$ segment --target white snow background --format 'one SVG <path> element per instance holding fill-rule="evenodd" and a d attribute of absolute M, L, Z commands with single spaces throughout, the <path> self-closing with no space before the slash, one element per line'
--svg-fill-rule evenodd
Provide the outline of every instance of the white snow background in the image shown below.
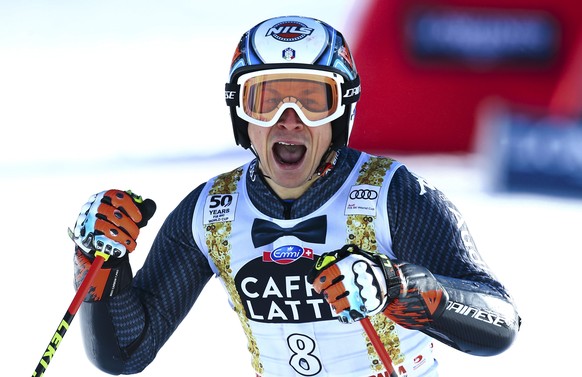
<path fill-rule="evenodd" d="M 224 83 L 235 45 L 244 31 L 265 18 L 288 13 L 318 17 L 344 31 L 349 40 L 366 0 L 297 0 L 293 2 L 259 1 L 99 1 L 16 1 L 0 0 L 0 263 L 0 316 L 1 320 L 0 377 L 31 375 L 74 295 L 72 256 L 73 246 L 66 229 L 73 226 L 80 208 L 91 194 L 110 188 L 130 189 L 157 202 L 158 212 L 139 237 L 137 249 L 131 256 L 134 271 L 140 267 L 156 232 L 169 212 L 192 189 L 215 174 L 230 170 L 252 157 L 234 144 L 229 117 L 223 98 Z M 492 193 L 487 189 L 486 156 L 472 155 L 462 156 L 395 156 L 447 194 L 465 216 L 481 254 L 514 296 L 524 321 L 520 335 L 510 350 L 496 357 L 483 358 L 466 355 L 437 343 L 435 351 L 441 365 L 441 376 L 570 376 L 578 364 L 576 347 L 580 334 L 577 318 L 579 288 L 582 201 L 538 195 Z M 253 376 L 244 335 L 218 281 L 213 278 L 182 325 L 141 376 Z M 77 317 L 72 323 L 44 376 L 106 376 L 86 360 Z"/>

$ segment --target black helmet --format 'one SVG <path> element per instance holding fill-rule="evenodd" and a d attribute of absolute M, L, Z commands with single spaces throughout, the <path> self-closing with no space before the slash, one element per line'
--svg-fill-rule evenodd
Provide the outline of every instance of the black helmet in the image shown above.
<path fill-rule="evenodd" d="M 356 104 L 360 95 L 360 82 L 353 58 L 342 34 L 324 22 L 311 18 L 295 16 L 287 16 L 269 19 L 258 24 L 243 35 L 234 54 L 225 91 L 226 102 L 230 109 L 236 143 L 246 149 L 251 145 L 248 134 L 248 121 L 267 127 L 272 126 L 285 108 L 293 107 L 307 126 L 317 126 L 328 122 L 332 123 L 332 149 L 336 150 L 347 144 L 354 118 Z M 255 87 L 257 83 L 264 86 L 265 80 L 274 80 L 288 77 L 297 78 L 301 80 L 317 80 L 319 84 L 326 84 L 329 107 L 324 112 L 312 111 L 297 99 L 271 107 L 269 118 L 264 117 L 264 107 L 257 111 L 249 108 L 257 104 L 257 93 L 262 93 Z"/>

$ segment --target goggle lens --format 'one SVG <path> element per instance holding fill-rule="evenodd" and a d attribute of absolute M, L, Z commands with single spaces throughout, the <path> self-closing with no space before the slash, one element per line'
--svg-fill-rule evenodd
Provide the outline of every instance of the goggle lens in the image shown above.
<path fill-rule="evenodd" d="M 308 126 L 317 126 L 337 118 L 343 114 L 343 106 L 341 106 L 341 76 L 332 74 L 327 75 L 308 73 L 295 72 L 273 73 L 241 76 L 240 103 L 243 114 L 238 115 L 249 121 L 265 127 L 272 126 L 278 119 L 286 108 L 293 108 Z"/>

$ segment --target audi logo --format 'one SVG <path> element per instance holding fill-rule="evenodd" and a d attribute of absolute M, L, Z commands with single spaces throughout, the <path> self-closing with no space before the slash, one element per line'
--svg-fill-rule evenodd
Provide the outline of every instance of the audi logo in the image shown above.
<path fill-rule="evenodd" d="M 373 200 L 377 198 L 378 197 L 378 193 L 376 191 L 368 189 L 358 189 L 350 192 L 349 197 L 351 199 L 364 199 Z"/>

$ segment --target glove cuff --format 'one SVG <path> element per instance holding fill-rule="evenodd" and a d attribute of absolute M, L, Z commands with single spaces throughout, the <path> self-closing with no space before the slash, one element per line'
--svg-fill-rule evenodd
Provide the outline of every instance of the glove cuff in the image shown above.
<path fill-rule="evenodd" d="M 133 276 L 128 256 L 118 259 L 112 258 L 114 263 L 108 264 L 108 262 L 98 271 L 96 276 L 87 295 L 84 299 L 85 302 L 94 302 L 114 296 L 131 286 Z M 74 283 L 75 289 L 79 288 L 83 281 L 91 266 L 92 260 L 78 246 L 75 248 L 74 263 L 75 276 Z"/>
<path fill-rule="evenodd" d="M 437 280 L 432 273 L 422 266 L 406 263 L 396 263 L 395 261 L 394 266 L 396 272 L 403 283 L 401 292 L 398 297 L 392 300 L 384 310 L 383 313 L 392 320 L 405 328 L 421 330 L 428 326 L 443 313 L 448 302 L 448 293 Z"/>
<path fill-rule="evenodd" d="M 394 262 L 389 259 L 385 254 L 380 253 L 372 254 L 376 260 L 377 264 L 381 267 L 386 280 L 387 288 L 387 301 L 389 302 L 399 296 L 401 291 L 402 283 L 400 276 L 396 270 L 397 267 L 395 266 Z"/>

